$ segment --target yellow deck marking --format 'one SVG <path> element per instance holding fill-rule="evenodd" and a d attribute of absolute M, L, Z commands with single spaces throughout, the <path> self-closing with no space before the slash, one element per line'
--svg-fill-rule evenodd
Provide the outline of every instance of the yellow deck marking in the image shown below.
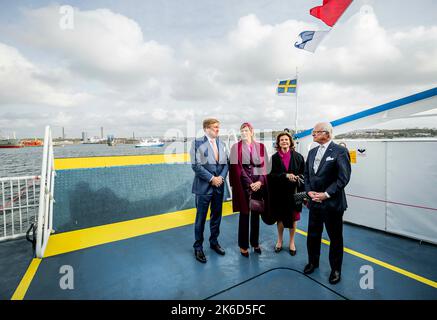
<path fill-rule="evenodd" d="M 195 220 L 196 209 L 190 209 L 181 211 L 153 216 L 101 226 L 52 235 L 50 238 L 44 257 L 48 257 L 113 242 L 147 234 L 166 230 L 182 226 L 193 224 Z M 345 252 L 388 269 L 435 288 L 437 288 L 437 282 L 428 279 L 369 256 L 358 252 L 348 248 L 343 248 Z M 225 202 L 223 208 L 223 216 L 234 214 L 232 211 L 232 206 L 231 202 Z M 298 229 L 297 233 L 307 236 L 306 232 Z M 322 239 L 322 244 L 331 245 L 328 240 Z"/>
<path fill-rule="evenodd" d="M 40 263 L 41 263 L 41 259 L 34 258 L 31 262 L 31 263 L 23 277 L 20 283 L 14 293 L 11 299 L 12 300 L 23 300 L 26 293 L 36 273 Z"/>
<path fill-rule="evenodd" d="M 151 216 L 133 220 L 126 221 L 63 233 L 51 235 L 43 258 L 83 249 L 103 244 L 109 243 L 143 235 L 192 224 L 195 222 L 196 208 L 181 211 Z M 233 214 L 231 202 L 223 202 L 223 216 L 229 215 Z"/>
<path fill-rule="evenodd" d="M 95 227 L 52 235 L 49 240 L 44 258 L 79 250 L 95 246 L 127 239 L 155 232 L 163 231 L 182 226 L 193 224 L 195 220 L 196 209 L 188 209 L 186 210 L 163 214 L 127 221 Z M 437 289 L 437 282 L 418 275 L 348 248 L 343 248 L 345 252 L 395 272 Z M 33 259 L 31 263 L 11 299 L 14 300 L 19 300 L 23 299 L 35 275 L 41 260 L 42 259 Z M 231 202 L 225 202 L 223 205 L 223 216 L 233 215 Z M 308 233 L 297 228 L 296 232 L 304 236 Z M 330 242 L 323 238 L 321 242 L 329 246 Z"/>
<path fill-rule="evenodd" d="M 167 154 L 145 155 L 123 156 L 90 157 L 78 158 L 59 158 L 55 159 L 55 169 L 58 170 L 78 169 L 87 168 L 95 168 L 121 166 L 137 165 L 152 164 L 161 164 L 166 163 L 170 164 L 177 163 L 187 163 L 191 161 L 188 153 L 181 153 L 179 154 Z"/>
<path fill-rule="evenodd" d="M 398 273 L 435 288 L 437 288 L 437 282 L 420 276 L 408 271 L 392 265 L 382 261 L 356 251 L 345 247 L 344 252 L 348 253 L 362 259 L 373 263 Z M 297 229 L 296 232 L 302 235 L 307 236 L 307 232 Z M 331 242 L 322 238 L 322 243 L 323 243 L 329 246 Z"/>

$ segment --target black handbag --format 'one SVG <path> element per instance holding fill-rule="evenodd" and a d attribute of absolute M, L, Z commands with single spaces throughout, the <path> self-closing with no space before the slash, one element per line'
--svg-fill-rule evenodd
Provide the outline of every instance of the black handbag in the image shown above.
<path fill-rule="evenodd" d="M 304 201 L 308 201 L 309 199 L 309 198 L 306 192 L 298 192 L 294 194 L 294 199 L 296 206 L 298 206 L 302 205 Z"/>
<path fill-rule="evenodd" d="M 296 206 L 298 206 L 302 205 L 304 201 L 308 201 L 309 199 L 309 197 L 305 191 L 299 192 L 297 191 L 299 190 L 303 190 L 304 188 L 304 180 L 303 175 L 299 175 L 298 178 L 297 184 L 294 195 L 294 199 Z"/>
<path fill-rule="evenodd" d="M 262 198 L 261 200 L 253 199 L 250 195 L 249 202 L 249 208 L 252 213 L 256 213 L 260 214 L 264 213 L 265 209 L 265 206 L 264 201 Z"/>
<path fill-rule="evenodd" d="M 259 200 L 255 199 L 252 199 L 251 194 L 250 192 L 249 203 L 249 207 L 252 215 L 253 214 L 258 214 L 260 215 L 263 222 L 268 225 L 272 225 L 276 223 L 276 217 L 273 215 L 271 210 L 268 205 L 268 202 L 263 199 Z"/>

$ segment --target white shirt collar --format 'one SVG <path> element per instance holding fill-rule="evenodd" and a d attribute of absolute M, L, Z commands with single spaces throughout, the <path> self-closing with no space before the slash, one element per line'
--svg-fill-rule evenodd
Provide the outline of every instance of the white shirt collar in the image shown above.
<path fill-rule="evenodd" d="M 330 140 L 324 144 L 320 144 L 321 147 L 323 145 L 325 150 L 326 150 L 332 141 L 333 140 Z"/>
<path fill-rule="evenodd" d="M 209 135 L 205 133 L 205 135 L 210 143 L 212 143 L 212 142 L 217 140 L 217 138 L 213 138 L 209 136 Z"/>

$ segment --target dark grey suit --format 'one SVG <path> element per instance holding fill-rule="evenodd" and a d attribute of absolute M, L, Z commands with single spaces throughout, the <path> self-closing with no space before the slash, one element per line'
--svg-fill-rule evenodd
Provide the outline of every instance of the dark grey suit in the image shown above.
<path fill-rule="evenodd" d="M 314 172 L 313 165 L 319 147 L 314 148 L 309 152 L 305 167 L 305 188 L 306 192 L 312 191 L 319 192 L 327 192 L 330 197 L 321 203 L 314 202 L 310 200 L 309 206 L 310 210 L 309 219 L 307 245 L 309 262 L 318 266 L 319 261 L 322 231 L 323 233 L 323 224 L 325 224 L 330 240 L 330 246 L 329 259 L 332 270 L 341 271 L 343 252 L 342 220 L 343 214 L 347 207 L 346 195 L 344 190 L 350 179 L 351 172 L 350 157 L 347 149 L 332 142 L 331 142 L 324 154 L 320 162 L 317 172 Z"/>

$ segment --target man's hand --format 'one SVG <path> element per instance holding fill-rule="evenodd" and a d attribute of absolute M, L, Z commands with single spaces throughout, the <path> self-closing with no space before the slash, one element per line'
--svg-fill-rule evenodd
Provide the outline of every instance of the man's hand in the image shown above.
<path fill-rule="evenodd" d="M 321 193 L 317 193 L 316 198 L 321 202 L 327 199 L 328 199 L 328 198 L 324 192 L 319 192 Z"/>
<path fill-rule="evenodd" d="M 307 193 L 309 197 L 313 198 L 315 196 L 316 192 L 312 191 L 310 191 Z"/>
<path fill-rule="evenodd" d="M 263 184 L 259 181 L 256 182 L 251 184 L 250 187 L 253 192 L 257 192 L 261 187 L 262 185 Z"/>
<path fill-rule="evenodd" d="M 327 199 L 327 197 L 325 193 L 323 192 L 315 192 L 311 191 L 307 194 L 311 197 L 312 201 L 320 203 Z"/>
<path fill-rule="evenodd" d="M 220 187 L 223 183 L 224 181 L 222 177 L 220 176 L 216 177 L 213 177 L 211 181 L 211 184 L 215 187 Z"/>
<path fill-rule="evenodd" d="M 310 196 L 311 200 L 315 202 L 321 202 L 318 198 L 318 196 L 317 198 L 318 193 L 313 191 L 309 191 L 311 192 L 308 192 L 308 196 Z"/>

